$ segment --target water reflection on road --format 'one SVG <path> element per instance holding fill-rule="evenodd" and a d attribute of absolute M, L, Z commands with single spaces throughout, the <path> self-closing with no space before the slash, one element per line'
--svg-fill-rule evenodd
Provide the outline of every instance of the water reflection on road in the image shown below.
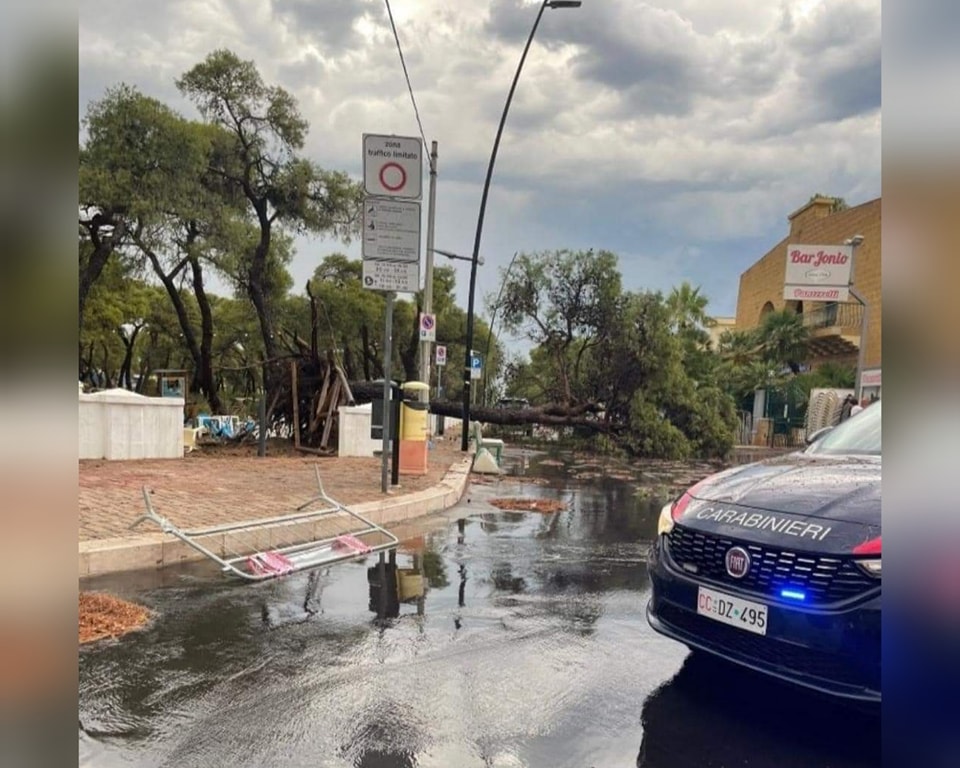
<path fill-rule="evenodd" d="M 165 585 L 110 578 L 87 584 L 141 600 L 157 610 L 160 618 L 146 632 L 83 650 L 80 661 L 80 764 L 103 766 L 546 766 L 864 766 L 878 764 L 879 727 L 875 720 L 741 672 L 687 658 L 686 649 L 651 632 L 642 616 L 649 586 L 644 560 L 660 501 L 637 493 L 633 482 L 595 477 L 565 482 L 566 469 L 552 468 L 552 482 L 476 486 L 448 517 L 409 531 L 395 571 L 373 559 L 257 585 L 231 585 L 204 567 L 164 576 Z M 565 499 L 569 509 L 550 515 L 499 511 L 487 503 L 493 497 L 534 494 Z M 417 574 L 426 582 L 421 598 L 417 594 Z M 388 601 L 379 590 L 387 573 Z"/>

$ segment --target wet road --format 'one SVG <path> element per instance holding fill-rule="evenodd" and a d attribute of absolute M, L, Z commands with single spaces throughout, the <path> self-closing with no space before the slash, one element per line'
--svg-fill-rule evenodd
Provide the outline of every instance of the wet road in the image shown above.
<path fill-rule="evenodd" d="M 879 719 L 739 670 L 689 656 L 685 648 L 651 632 L 643 616 L 649 585 L 644 561 L 661 501 L 637 494 L 634 482 L 581 475 L 581 482 L 535 485 L 513 481 L 473 487 L 464 503 L 425 529 L 408 529 L 411 542 L 398 557 L 400 567 L 420 566 L 428 584 L 423 598 L 384 608 L 374 585 L 380 577 L 375 559 L 256 585 L 232 585 L 205 567 L 164 575 L 160 585 L 132 578 L 95 580 L 83 585 L 141 601 L 157 611 L 160 618 L 144 632 L 82 649 L 80 660 L 80 766 L 353 766 L 358 767 L 589 766 L 841 768 L 879 765 Z M 486 503 L 493 497 L 536 495 L 568 501 L 568 510 L 550 515 L 500 511 Z"/>

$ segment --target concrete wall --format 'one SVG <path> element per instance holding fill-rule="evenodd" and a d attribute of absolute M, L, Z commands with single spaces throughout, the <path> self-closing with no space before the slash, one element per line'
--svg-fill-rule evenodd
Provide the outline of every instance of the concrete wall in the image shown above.
<path fill-rule="evenodd" d="M 776 311 L 784 309 L 787 302 L 782 298 L 786 266 L 786 248 L 789 242 L 815 244 L 841 244 L 850 237 L 859 234 L 864 236 L 864 241 L 855 251 L 853 285 L 869 304 L 869 313 L 864 368 L 881 368 L 882 297 L 881 292 L 881 198 L 838 212 L 832 212 L 829 200 L 814 200 L 789 216 L 789 234 L 741 275 L 737 303 L 736 328 L 743 331 L 758 326 L 764 308 L 769 302 Z M 804 302 L 803 311 L 818 309 L 823 303 Z M 854 355 L 847 363 L 857 363 Z"/>
<path fill-rule="evenodd" d="M 79 458 L 118 460 L 157 458 L 182 458 L 184 451 L 184 400 L 180 398 L 152 398 L 121 390 L 109 390 L 101 393 L 79 395 Z"/>

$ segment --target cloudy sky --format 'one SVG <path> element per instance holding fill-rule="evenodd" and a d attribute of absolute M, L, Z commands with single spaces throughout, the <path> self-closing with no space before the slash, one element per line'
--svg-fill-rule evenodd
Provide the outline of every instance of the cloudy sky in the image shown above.
<path fill-rule="evenodd" d="M 626 287 L 668 290 L 685 279 L 701 286 L 717 316 L 734 314 L 739 274 L 788 232 L 786 217 L 816 192 L 837 195 L 854 205 L 880 196 L 880 0 L 584 0 L 582 8 L 546 11 L 525 66 L 502 140 L 484 226 L 479 295 L 497 292 L 499 272 L 516 250 L 605 248 L 618 254 Z M 80 112 L 114 83 L 127 82 L 194 118 L 197 112 L 179 94 L 173 81 L 216 48 L 225 47 L 256 63 L 265 80 L 292 91 L 311 126 L 305 153 L 323 165 L 362 177 L 362 133 L 419 135 L 383 0 L 79 0 Z M 467 255 L 472 250 L 482 183 L 504 101 L 538 5 L 525 0 L 392 0 L 391 4 L 427 138 L 440 144 L 436 247 Z M 300 287 L 323 256 L 337 249 L 359 257 L 359 246 L 314 239 L 300 241 L 293 272 Z M 460 301 L 465 304 L 469 265 L 457 262 Z"/>

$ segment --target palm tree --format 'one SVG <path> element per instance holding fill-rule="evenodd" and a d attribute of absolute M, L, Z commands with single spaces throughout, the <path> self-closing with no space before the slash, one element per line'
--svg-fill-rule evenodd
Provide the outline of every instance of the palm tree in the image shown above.
<path fill-rule="evenodd" d="M 679 288 L 674 287 L 665 301 L 674 330 L 682 333 L 690 329 L 700 329 L 712 323 L 706 312 L 709 299 L 701 294 L 699 286 L 694 289 L 689 282 L 684 281 Z"/>
<path fill-rule="evenodd" d="M 758 331 L 760 345 L 765 357 L 771 362 L 788 366 L 794 375 L 800 374 L 800 365 L 806 358 L 810 335 L 809 328 L 803 324 L 802 315 L 790 310 L 782 310 L 769 313 L 763 319 Z"/>
<path fill-rule="evenodd" d="M 741 330 L 726 331 L 720 336 L 717 353 L 721 361 L 718 371 L 721 380 L 727 390 L 740 400 L 758 389 L 768 388 L 776 377 L 776 371 L 764 354 L 764 349 L 757 329 L 747 331 Z"/>

